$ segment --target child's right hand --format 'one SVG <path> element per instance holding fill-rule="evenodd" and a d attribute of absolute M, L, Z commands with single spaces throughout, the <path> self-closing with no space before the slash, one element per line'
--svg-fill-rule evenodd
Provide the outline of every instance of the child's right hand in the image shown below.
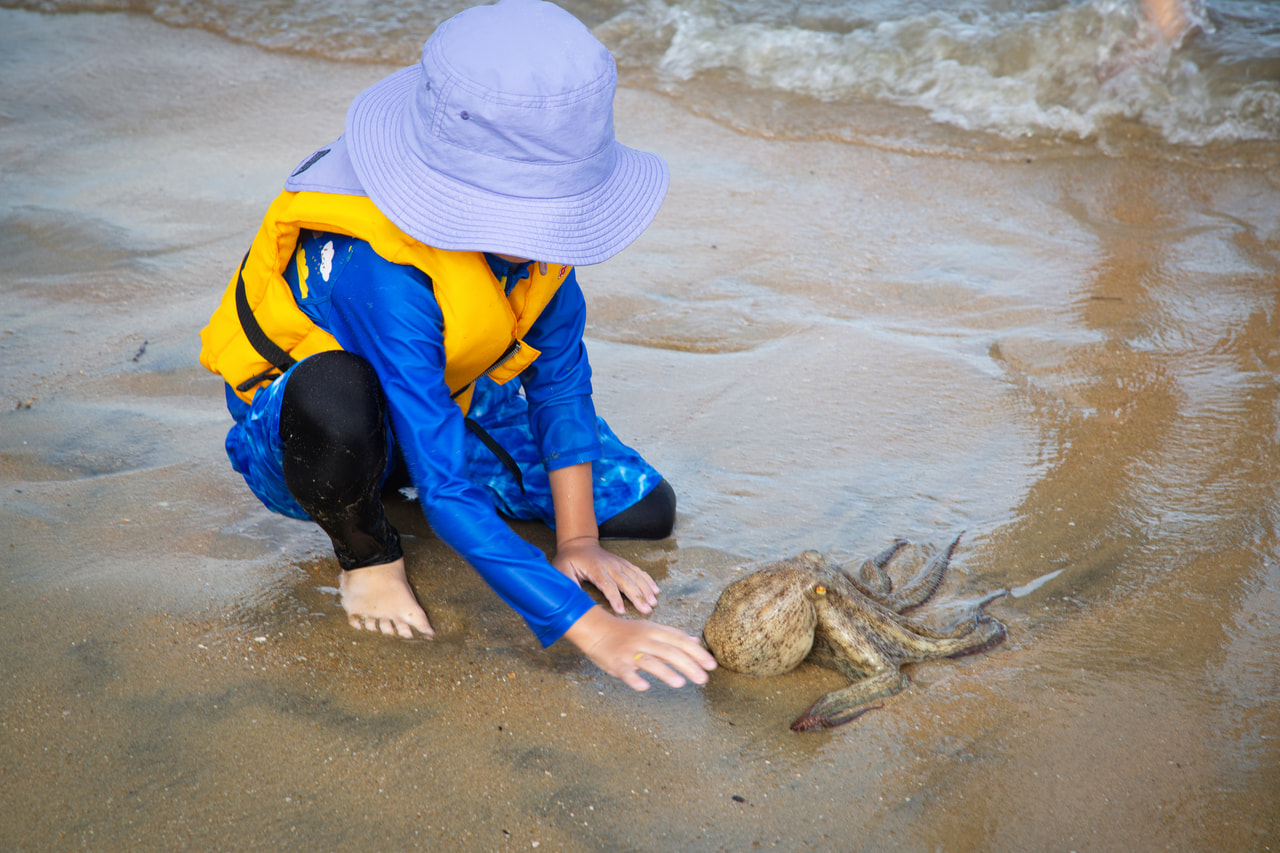
<path fill-rule="evenodd" d="M 648 672 L 673 688 L 684 686 L 687 679 L 699 684 L 707 683 L 707 672 L 716 668 L 716 660 L 697 638 L 677 629 L 653 622 L 620 618 L 598 606 L 594 606 L 571 626 L 564 636 L 581 650 L 600 669 L 638 691 L 649 690 L 650 684 L 639 672 Z"/>

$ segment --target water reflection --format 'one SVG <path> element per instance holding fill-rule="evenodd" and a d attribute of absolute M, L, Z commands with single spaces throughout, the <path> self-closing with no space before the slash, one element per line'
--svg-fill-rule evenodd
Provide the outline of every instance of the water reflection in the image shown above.
<path fill-rule="evenodd" d="M 1207 204 L 1169 207 L 1168 198 L 1197 198 L 1194 180 L 1132 165 L 1082 194 L 1070 179 L 1062 183 L 1062 205 L 1098 243 L 1094 274 L 1078 305 L 1078 317 L 1101 338 L 1037 360 L 1033 340 L 1000 348 L 1010 377 L 1033 401 L 1061 450 L 1021 504 L 1017 522 L 992 537 L 991 550 L 1015 561 L 1054 567 L 1055 581 L 1010 607 L 1032 617 L 1031 604 L 1042 603 L 1053 615 L 1011 620 L 1029 633 L 1036 666 L 1015 663 L 1020 691 L 1007 697 L 1016 709 L 1024 693 L 1037 695 L 1035 715 L 1042 721 L 1016 737 L 1038 739 L 1057 726 L 1076 730 L 1110 766 L 1166 755 L 1150 791 L 1139 797 L 1095 776 L 1093 791 L 1127 798 L 1132 809 L 1172 803 L 1205 815 L 1225 807 L 1225 793 L 1209 794 L 1201 787 L 1220 777 L 1233 779 L 1232 790 L 1257 790 L 1276 769 L 1275 727 L 1248 710 L 1277 699 L 1280 683 L 1259 673 L 1276 671 L 1278 626 L 1257 611 L 1275 574 L 1277 351 L 1275 260 L 1262 253 L 1232 253 L 1231 245 L 1250 245 L 1252 230 Z M 1055 778 L 1039 781 L 1048 796 L 1085 801 L 1081 757 L 1049 755 Z M 1275 823 L 1275 811 L 1233 803 L 1232 838 L 1249 847 L 1254 827 Z M 1155 718 L 1171 738 L 1191 736 L 1204 747 L 1179 753 L 1140 726 Z M 1072 832 L 1068 818 L 1039 812 L 1039 832 Z M 1031 837 L 1030 817 L 1010 821 L 1007 838 Z M 996 798 L 1013 792 L 999 783 L 995 789 L 968 787 L 967 795 Z M 1220 829 L 1216 820 L 1198 841 L 1182 836 L 1182 844 L 1209 844 Z M 1217 246 L 1217 259 L 1201 251 L 1207 242 Z M 1204 728 L 1203 720 L 1221 717 L 1221 727 Z"/>

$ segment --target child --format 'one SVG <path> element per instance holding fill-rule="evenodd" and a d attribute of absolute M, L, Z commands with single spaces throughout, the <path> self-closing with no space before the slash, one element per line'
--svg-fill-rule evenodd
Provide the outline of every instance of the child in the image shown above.
<path fill-rule="evenodd" d="M 424 45 L 421 63 L 393 74 L 357 96 L 348 111 L 344 136 L 307 157 L 287 180 L 202 337 L 201 362 L 227 380 L 227 404 L 236 422 L 225 441 L 232 464 L 267 508 L 297 518 L 314 520 L 330 535 L 342 569 L 342 602 L 352 626 L 407 638 L 434 633 L 407 580 L 398 535 L 385 516 L 380 495 L 405 471 L 437 536 L 459 552 L 530 626 L 545 647 L 564 635 L 605 672 L 642 691 L 649 687 L 642 670 L 673 686 L 704 682 L 715 661 L 694 636 L 657 623 L 619 618 L 593 603 L 578 584 L 585 579 L 599 589 L 617 614 L 628 598 L 641 613 L 651 613 L 659 589 L 646 572 L 601 548 L 599 537 L 664 538 L 674 525 L 675 499 L 669 484 L 595 416 L 584 344 L 585 307 L 572 265 L 599 263 L 620 251 L 648 226 L 665 196 L 668 175 L 661 159 L 615 142 L 611 115 L 617 72 L 608 51 L 573 16 L 542 0 L 504 0 L 464 11 L 442 24 Z M 499 515 L 542 520 L 555 527 L 557 548 L 553 561 L 512 532 Z"/>

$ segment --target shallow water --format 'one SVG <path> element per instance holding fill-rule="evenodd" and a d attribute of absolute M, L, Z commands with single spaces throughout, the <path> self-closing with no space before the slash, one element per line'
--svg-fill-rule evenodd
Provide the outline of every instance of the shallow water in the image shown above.
<path fill-rule="evenodd" d="M 0 678 L 0 760 L 6 848 L 461 847 L 468 849 L 743 849 L 756 843 L 794 849 L 1267 849 L 1279 842 L 1280 552 L 1276 531 L 1280 422 L 1280 173 L 1245 142 L 1214 164 L 1080 148 L 1068 156 L 923 155 L 828 140 L 771 140 L 690 115 L 683 101 L 634 87 L 619 93 L 618 131 L 625 142 L 661 153 L 672 167 L 672 193 L 652 229 L 620 258 L 584 272 L 598 408 L 676 484 L 682 513 L 672 541 L 616 546 L 659 578 L 663 620 L 697 632 L 720 591 L 746 564 L 814 548 L 860 560 L 899 535 L 927 545 L 966 532 L 932 619 L 998 588 L 1019 592 L 989 606 L 1010 628 L 1009 643 L 977 657 L 910 668 L 911 687 L 837 732 L 796 737 L 786 725 L 839 677 L 810 667 L 767 681 L 717 671 L 706 688 L 631 694 L 558 645 L 547 652 L 405 504 L 392 509 L 439 640 L 405 644 L 350 632 L 331 593 L 337 568 L 318 532 L 261 510 L 224 461 L 221 386 L 196 365 L 197 335 L 281 176 L 314 144 L 340 132 L 346 101 L 388 68 L 272 53 L 138 17 L 0 12 L 0 249 Z M 918 119 L 885 113 L 892 139 L 918 139 Z"/>

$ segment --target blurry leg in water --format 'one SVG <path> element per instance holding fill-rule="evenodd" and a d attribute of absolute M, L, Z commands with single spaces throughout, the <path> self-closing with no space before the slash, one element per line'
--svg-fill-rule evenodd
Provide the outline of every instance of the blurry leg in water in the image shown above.
<path fill-rule="evenodd" d="M 1182 4 L 1182 0 L 1140 0 L 1143 13 L 1150 22 L 1157 27 L 1166 41 L 1176 45 L 1179 38 L 1183 35 L 1190 25 L 1190 21 L 1186 10 Z"/>

